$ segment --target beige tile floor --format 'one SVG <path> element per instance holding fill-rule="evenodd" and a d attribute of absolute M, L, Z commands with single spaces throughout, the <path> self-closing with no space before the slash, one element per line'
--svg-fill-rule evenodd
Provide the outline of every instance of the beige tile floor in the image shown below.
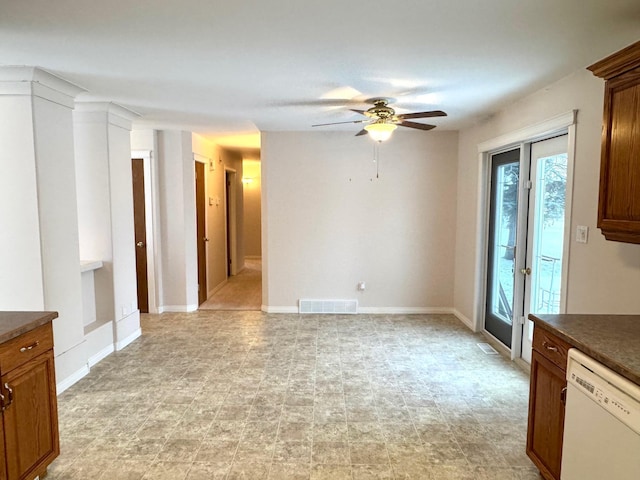
<path fill-rule="evenodd" d="M 524 453 L 529 376 L 501 356 L 484 354 L 476 345 L 483 340 L 450 315 L 373 316 L 322 316 L 270 315 L 259 312 L 223 312 L 201 311 L 190 314 L 143 315 L 143 336 L 122 351 L 113 354 L 94 367 L 89 375 L 59 396 L 61 455 L 49 468 L 49 479 L 336 479 L 539 479 L 538 473 Z"/>

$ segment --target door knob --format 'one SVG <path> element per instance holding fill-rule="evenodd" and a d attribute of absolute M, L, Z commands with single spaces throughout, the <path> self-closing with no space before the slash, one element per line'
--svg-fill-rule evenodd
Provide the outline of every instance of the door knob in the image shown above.
<path fill-rule="evenodd" d="M 142 248 L 144 245 L 145 244 L 141 241 L 140 241 L 136 243 L 136 246 L 140 248 Z"/>
<path fill-rule="evenodd" d="M 529 267 L 525 268 L 523 268 L 519 271 L 524 275 L 530 275 L 531 273 L 531 268 Z"/>

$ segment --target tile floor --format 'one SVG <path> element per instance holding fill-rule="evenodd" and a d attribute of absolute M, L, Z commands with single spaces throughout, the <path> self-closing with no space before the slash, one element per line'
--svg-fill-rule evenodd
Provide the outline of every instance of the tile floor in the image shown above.
<path fill-rule="evenodd" d="M 484 337 L 472 333 L 451 315 L 371 316 L 321 316 L 271 315 L 258 312 L 223 312 L 201 311 L 190 314 L 142 315 L 143 337 L 94 366 L 89 375 L 58 397 L 62 455 L 50 466 L 48 479 L 252 479 L 441 479 L 540 479 L 538 473 L 524 453 L 529 376 L 501 356 L 484 354 L 477 345 Z"/>

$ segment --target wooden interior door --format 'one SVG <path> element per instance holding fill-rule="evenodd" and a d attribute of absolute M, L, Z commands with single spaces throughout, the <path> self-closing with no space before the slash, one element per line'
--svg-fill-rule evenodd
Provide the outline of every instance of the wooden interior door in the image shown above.
<path fill-rule="evenodd" d="M 195 162 L 195 174 L 196 204 L 197 240 L 198 272 L 198 301 L 200 305 L 207 300 L 208 292 L 207 287 L 206 264 L 206 244 L 208 240 L 206 233 L 205 216 L 206 212 L 205 205 L 205 164 L 199 162 Z"/>
<path fill-rule="evenodd" d="M 141 312 L 148 313 L 148 288 L 146 232 L 145 209 L 144 166 L 144 159 L 132 159 L 133 196 L 134 210 L 134 224 L 135 240 L 137 287 L 137 291 L 138 307 Z"/>

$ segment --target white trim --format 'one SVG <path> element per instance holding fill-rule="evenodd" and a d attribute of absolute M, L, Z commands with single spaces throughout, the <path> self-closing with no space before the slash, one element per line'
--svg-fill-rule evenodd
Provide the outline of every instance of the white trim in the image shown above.
<path fill-rule="evenodd" d="M 524 142 L 532 142 L 547 137 L 576 123 L 578 110 L 572 110 L 572 111 L 553 117 L 542 122 L 511 132 L 505 134 L 478 144 L 478 153 L 491 152 L 495 150 L 507 148 L 517 145 Z"/>
<path fill-rule="evenodd" d="M 452 307 L 359 307 L 357 314 L 390 314 L 394 315 L 423 314 L 450 314 L 455 316 L 463 322 L 467 326 L 473 330 L 470 320 L 465 317 Z M 298 314 L 299 310 L 297 306 L 273 306 L 261 305 L 261 311 L 268 313 L 293 313 Z"/>
<path fill-rule="evenodd" d="M 228 284 L 228 279 L 225 279 L 221 282 L 211 290 L 208 293 L 207 299 L 208 298 L 209 298 L 216 293 L 221 290 L 224 286 Z"/>
<path fill-rule="evenodd" d="M 474 308 L 472 322 L 473 326 L 472 330 L 477 332 L 484 328 L 484 301 L 486 294 L 486 279 L 488 238 L 489 218 L 488 212 L 490 191 L 489 187 L 490 171 L 490 161 L 488 153 L 484 152 L 479 154 L 479 163 L 480 161 L 478 180 L 478 196 L 476 218 L 476 230 L 478 233 L 476 237 L 476 265 L 475 270 L 476 277 L 474 282 L 475 290 Z"/>
<path fill-rule="evenodd" d="M 471 330 L 475 332 L 477 330 L 474 330 L 474 325 L 473 321 L 464 315 L 458 310 L 454 308 L 453 308 L 451 313 L 466 326 Z"/>
<path fill-rule="evenodd" d="M 203 181 L 204 199 L 203 198 L 204 204 L 199 207 L 203 209 L 204 219 L 204 236 L 207 240 L 205 241 L 204 256 L 205 271 L 204 274 L 207 287 L 210 279 L 209 272 L 209 218 L 208 209 L 209 205 L 208 200 L 209 196 L 208 191 L 208 186 L 210 181 L 209 176 L 209 170 L 208 166 L 211 162 L 211 158 L 192 152 L 195 166 L 195 162 L 204 164 L 203 173 L 204 177 Z M 198 247 L 197 247 L 199 240 L 197 237 L 197 215 L 198 211 L 197 196 L 197 191 L 194 190 L 194 204 L 196 216 L 196 254 L 197 266 L 196 271 L 198 275 L 198 302 L 200 289 L 198 268 L 200 267 L 200 260 L 198 257 Z M 205 302 L 209 298 L 210 294 L 207 290 Z M 196 190 L 197 190 L 197 178 L 196 180 Z"/>
<path fill-rule="evenodd" d="M 491 155 L 514 148 L 521 148 L 521 158 L 526 148 L 535 141 L 543 140 L 568 131 L 572 133 L 569 138 L 569 143 L 568 161 L 572 166 L 570 173 L 573 175 L 573 158 L 569 153 L 575 155 L 575 125 L 577 121 L 578 110 L 573 110 L 527 127 L 497 137 L 478 144 L 479 161 L 477 227 L 476 277 L 474 288 L 474 316 L 473 321 L 474 331 L 482 330 L 488 334 L 484 328 L 484 307 L 486 292 L 486 257 L 488 242 L 488 223 L 490 160 Z M 513 360 L 516 353 L 521 356 L 520 348 L 515 349 L 511 348 L 511 356 Z M 569 237 L 565 231 L 565 244 L 568 248 L 571 238 L 569 230 Z M 570 206 L 565 208 L 565 215 L 569 210 Z M 565 229 L 569 222 L 565 218 Z M 567 197 L 569 194 L 569 186 L 567 186 Z M 563 288 L 567 280 L 563 279 Z M 563 257 L 563 269 L 565 267 Z"/>
<path fill-rule="evenodd" d="M 131 150 L 132 159 L 140 157 L 143 161 L 144 184 L 145 194 L 145 230 L 147 250 L 147 272 L 148 294 L 148 307 L 149 313 L 160 313 L 158 306 L 158 298 L 156 288 L 157 283 L 156 272 L 156 253 L 154 229 L 154 220 L 156 216 L 155 202 L 156 196 L 153 179 L 152 151 L 148 150 Z"/>
<path fill-rule="evenodd" d="M 201 163 L 203 163 L 207 166 L 208 166 L 210 161 L 211 161 L 211 158 L 210 158 L 194 152 L 192 152 L 193 157 L 194 161 Z"/>
<path fill-rule="evenodd" d="M 571 220 L 573 199 L 574 174 L 575 162 L 576 140 L 576 124 L 573 124 L 568 127 L 567 152 L 567 180 L 565 196 L 564 240 L 563 247 L 560 303 L 559 311 L 560 315 L 566 313 L 569 283 L 569 260 L 571 247 L 573 227 Z"/>
<path fill-rule="evenodd" d="M 117 342 L 115 345 L 116 350 L 119 351 L 123 349 L 131 343 L 142 335 L 142 331 L 140 327 L 131 334 L 125 338 Z"/>
<path fill-rule="evenodd" d="M 91 368 L 115 351 L 114 345 L 110 344 L 95 354 L 90 356 L 87 362 L 89 368 Z"/>
<path fill-rule="evenodd" d="M 185 313 L 197 311 L 198 307 L 197 303 L 192 305 L 165 305 L 161 307 L 161 311 L 160 313 L 164 312 Z"/>
<path fill-rule="evenodd" d="M 69 376 L 56 384 L 56 394 L 59 395 L 72 386 L 88 374 L 89 374 L 90 370 L 89 365 L 84 365 L 82 368 L 73 373 Z"/>
<path fill-rule="evenodd" d="M 358 314 L 394 314 L 398 315 L 417 314 L 453 314 L 453 307 L 358 307 Z"/>
<path fill-rule="evenodd" d="M 297 306 L 272 306 L 262 305 L 260 310 L 266 313 L 294 313 L 298 315 L 299 311 Z"/>

